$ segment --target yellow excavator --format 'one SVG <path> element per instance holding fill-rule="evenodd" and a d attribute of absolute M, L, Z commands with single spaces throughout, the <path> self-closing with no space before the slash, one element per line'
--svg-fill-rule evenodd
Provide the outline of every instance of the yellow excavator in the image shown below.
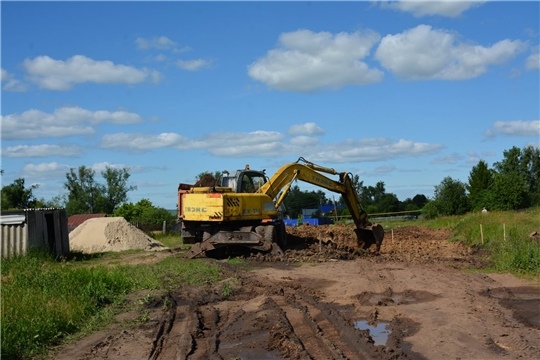
<path fill-rule="evenodd" d="M 287 236 L 284 223 L 280 218 L 280 207 L 293 182 L 299 180 L 324 188 L 342 195 L 356 226 L 355 232 L 358 240 L 358 248 L 379 250 L 384 237 L 384 232 L 381 225 L 370 223 L 366 212 L 362 209 L 359 198 L 351 179 L 350 173 L 345 172 L 339 173 L 333 169 L 324 167 L 312 163 L 300 157 L 296 162 L 284 165 L 269 180 L 264 171 L 251 170 L 248 165 L 242 170 L 237 170 L 235 174 L 224 171 L 213 186 L 199 186 L 180 184 L 178 190 L 178 217 L 184 242 L 194 244 L 188 254 L 191 259 L 208 251 L 228 246 L 243 246 L 278 256 L 283 256 L 282 248 L 286 246 Z M 333 180 L 323 174 L 339 175 L 339 180 Z"/>

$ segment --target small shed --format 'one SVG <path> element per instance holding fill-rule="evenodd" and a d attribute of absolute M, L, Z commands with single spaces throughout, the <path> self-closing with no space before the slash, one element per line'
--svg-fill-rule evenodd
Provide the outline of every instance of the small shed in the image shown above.
<path fill-rule="evenodd" d="M 1 255 L 5 258 L 26 254 L 32 248 L 39 248 L 47 250 L 58 258 L 69 254 L 69 239 L 67 223 L 67 217 L 65 209 L 30 209 L 3 211 L 0 213 L 1 239 Z"/>

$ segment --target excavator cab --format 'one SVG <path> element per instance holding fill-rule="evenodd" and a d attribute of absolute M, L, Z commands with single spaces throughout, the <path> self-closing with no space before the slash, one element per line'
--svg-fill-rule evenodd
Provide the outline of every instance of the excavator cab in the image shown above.
<path fill-rule="evenodd" d="M 268 180 L 264 172 L 264 170 L 260 171 L 250 170 L 248 164 L 244 170 L 237 170 L 234 176 L 230 176 L 229 172 L 225 170 L 218 179 L 215 186 L 224 187 L 228 187 L 234 190 L 232 192 L 241 193 L 256 193 Z"/>

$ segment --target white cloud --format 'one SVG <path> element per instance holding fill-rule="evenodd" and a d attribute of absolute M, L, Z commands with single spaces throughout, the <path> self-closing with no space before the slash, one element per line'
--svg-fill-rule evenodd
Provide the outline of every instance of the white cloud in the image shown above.
<path fill-rule="evenodd" d="M 198 148 L 205 148 L 212 155 L 223 157 L 239 157 L 259 155 L 266 156 L 278 156 L 281 151 L 285 151 L 283 141 L 286 137 L 282 134 L 274 131 L 255 131 L 247 133 L 236 133 L 226 132 L 212 133 L 192 143 Z"/>
<path fill-rule="evenodd" d="M 162 133 L 158 135 L 153 135 L 141 133 L 117 133 L 115 134 L 107 134 L 102 137 L 100 147 L 105 148 L 132 151 L 140 151 L 161 148 L 181 146 L 185 142 L 189 140 L 175 133 Z"/>
<path fill-rule="evenodd" d="M 313 122 L 308 122 L 308 123 L 293 125 L 288 129 L 287 133 L 291 135 L 322 135 L 326 132 L 315 123 Z"/>
<path fill-rule="evenodd" d="M 531 55 L 528 56 L 525 61 L 525 66 L 527 70 L 540 70 L 540 45 L 539 47 L 538 45 L 531 48 Z"/>
<path fill-rule="evenodd" d="M 430 164 L 454 164 L 461 160 L 463 160 L 465 157 L 457 153 L 453 153 L 449 155 L 442 155 L 430 161 Z"/>
<path fill-rule="evenodd" d="M 68 157 L 77 156 L 81 155 L 82 151 L 80 147 L 73 145 L 55 145 L 44 144 L 40 145 L 20 145 L 9 147 L 2 149 L 2 157 L 19 158 L 45 157 L 54 156 L 61 156 Z"/>
<path fill-rule="evenodd" d="M 420 17 L 432 15 L 437 15 L 449 17 L 457 17 L 467 10 L 481 5 L 486 1 L 475 1 L 447 0 L 443 1 L 423 0 L 416 0 L 412 1 L 408 0 L 409 1 L 381 1 L 381 8 L 386 8 L 411 13 L 416 17 Z"/>
<path fill-rule="evenodd" d="M 63 137 L 88 134 L 92 134 L 96 131 L 89 125 L 95 125 L 105 122 L 121 125 L 126 124 L 141 123 L 143 120 L 138 114 L 121 111 L 112 112 L 100 110 L 95 112 L 77 107 L 63 107 L 57 109 L 51 114 L 38 110 L 32 109 L 19 114 L 13 114 L 0 117 L 2 128 L 2 139 L 24 139 L 54 137 Z"/>
<path fill-rule="evenodd" d="M 70 167 L 68 165 L 52 162 L 50 163 L 32 164 L 28 164 L 23 167 L 22 172 L 24 178 L 39 180 L 62 178 L 70 171 Z"/>
<path fill-rule="evenodd" d="M 23 92 L 28 90 L 28 86 L 24 83 L 14 77 L 14 76 L 4 69 L 1 69 L 1 74 L 2 90 L 6 91 L 19 92 Z"/>
<path fill-rule="evenodd" d="M 291 138 L 289 142 L 291 145 L 298 146 L 311 146 L 316 145 L 319 141 L 319 139 L 315 137 L 305 136 L 294 136 L 296 137 Z"/>
<path fill-rule="evenodd" d="M 519 40 L 512 41 L 507 39 L 497 42 L 490 47 L 486 47 L 458 41 L 458 36 L 445 30 L 435 29 L 428 25 L 421 25 L 398 34 L 385 36 L 381 41 L 375 55 L 382 65 L 401 78 L 409 80 L 462 80 L 476 77 L 486 73 L 489 65 L 500 65 L 512 59 L 527 48 L 527 44 Z"/>
<path fill-rule="evenodd" d="M 139 49 L 160 49 L 165 50 L 177 48 L 178 44 L 177 43 L 164 36 L 158 36 L 160 37 L 155 37 L 148 39 L 139 37 L 135 41 Z"/>
<path fill-rule="evenodd" d="M 31 60 L 27 58 L 23 63 L 23 67 L 26 71 L 30 80 L 42 88 L 53 90 L 68 90 L 78 83 L 92 82 L 103 84 L 134 84 L 143 82 L 149 79 L 154 82 L 158 82 L 162 76 L 158 71 L 145 68 L 139 69 L 127 65 L 115 64 L 110 61 L 97 61 L 81 55 L 76 55 L 64 61 L 53 59 L 47 56 L 39 56 Z"/>
<path fill-rule="evenodd" d="M 197 59 L 195 60 L 178 60 L 176 64 L 180 68 L 184 70 L 192 71 L 196 71 L 200 70 L 204 68 L 208 68 L 213 63 L 211 60 Z"/>
<path fill-rule="evenodd" d="M 532 121 L 526 121 L 518 120 L 516 121 L 496 121 L 494 124 L 493 129 L 489 129 L 485 131 L 486 136 L 490 137 L 494 137 L 496 133 L 507 135 L 528 137 L 533 136 L 540 137 L 540 120 Z"/>
<path fill-rule="evenodd" d="M 482 154 L 482 156 L 487 157 L 492 157 L 496 155 L 496 153 L 492 151 L 483 151 Z"/>
<path fill-rule="evenodd" d="M 442 144 L 433 144 L 417 142 L 401 139 L 396 141 L 386 138 L 368 138 L 359 140 L 349 140 L 339 143 L 322 146 L 309 156 L 310 160 L 325 162 L 354 162 L 377 161 L 403 157 L 432 155 L 444 147 Z"/>
<path fill-rule="evenodd" d="M 248 74 L 253 79 L 264 83 L 270 88 L 284 91 L 313 92 L 325 88 L 339 89 L 347 85 L 361 85 L 374 83 L 382 81 L 384 73 L 377 69 L 372 69 L 364 62 L 360 61 L 369 55 L 371 47 L 380 40 L 380 35 L 372 31 L 349 33 L 342 32 L 334 35 L 328 32 L 315 33 L 309 30 L 298 30 L 298 31 L 281 34 L 279 38 L 279 47 L 268 51 L 266 55 L 248 66 Z"/>
<path fill-rule="evenodd" d="M 135 173 L 140 172 L 143 170 L 143 166 L 129 166 L 125 164 L 115 164 L 107 162 L 101 162 L 99 163 L 94 163 L 94 164 L 90 166 L 97 174 L 101 174 L 101 172 L 105 171 L 107 168 L 118 169 L 128 168 L 130 173 L 131 174 Z"/>
<path fill-rule="evenodd" d="M 403 157 L 432 155 L 445 146 L 438 144 L 433 144 L 402 140 L 395 141 L 385 138 L 353 140 L 332 144 L 319 144 L 317 138 L 306 136 L 293 137 L 288 143 L 284 134 L 273 131 L 254 131 L 252 132 L 240 133 L 222 132 L 209 134 L 197 139 L 189 139 L 175 133 L 167 133 L 156 135 L 138 133 L 134 134 L 121 133 L 104 135 L 101 142 L 101 147 L 131 152 L 138 152 L 161 148 L 175 148 L 179 150 L 203 150 L 212 155 L 220 157 L 269 157 L 302 156 L 314 161 L 331 162 L 337 163 L 350 162 L 375 161 Z"/>

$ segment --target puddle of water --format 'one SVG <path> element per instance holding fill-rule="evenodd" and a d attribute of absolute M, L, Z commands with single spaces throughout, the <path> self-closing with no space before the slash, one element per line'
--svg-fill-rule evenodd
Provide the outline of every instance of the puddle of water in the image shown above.
<path fill-rule="evenodd" d="M 374 346 L 381 345 L 386 346 L 387 341 L 388 337 L 391 333 L 391 331 L 386 329 L 389 324 L 390 323 L 380 322 L 375 326 L 369 325 L 367 321 L 361 320 L 354 323 L 354 328 L 361 330 L 369 330 L 371 336 L 374 341 Z"/>

